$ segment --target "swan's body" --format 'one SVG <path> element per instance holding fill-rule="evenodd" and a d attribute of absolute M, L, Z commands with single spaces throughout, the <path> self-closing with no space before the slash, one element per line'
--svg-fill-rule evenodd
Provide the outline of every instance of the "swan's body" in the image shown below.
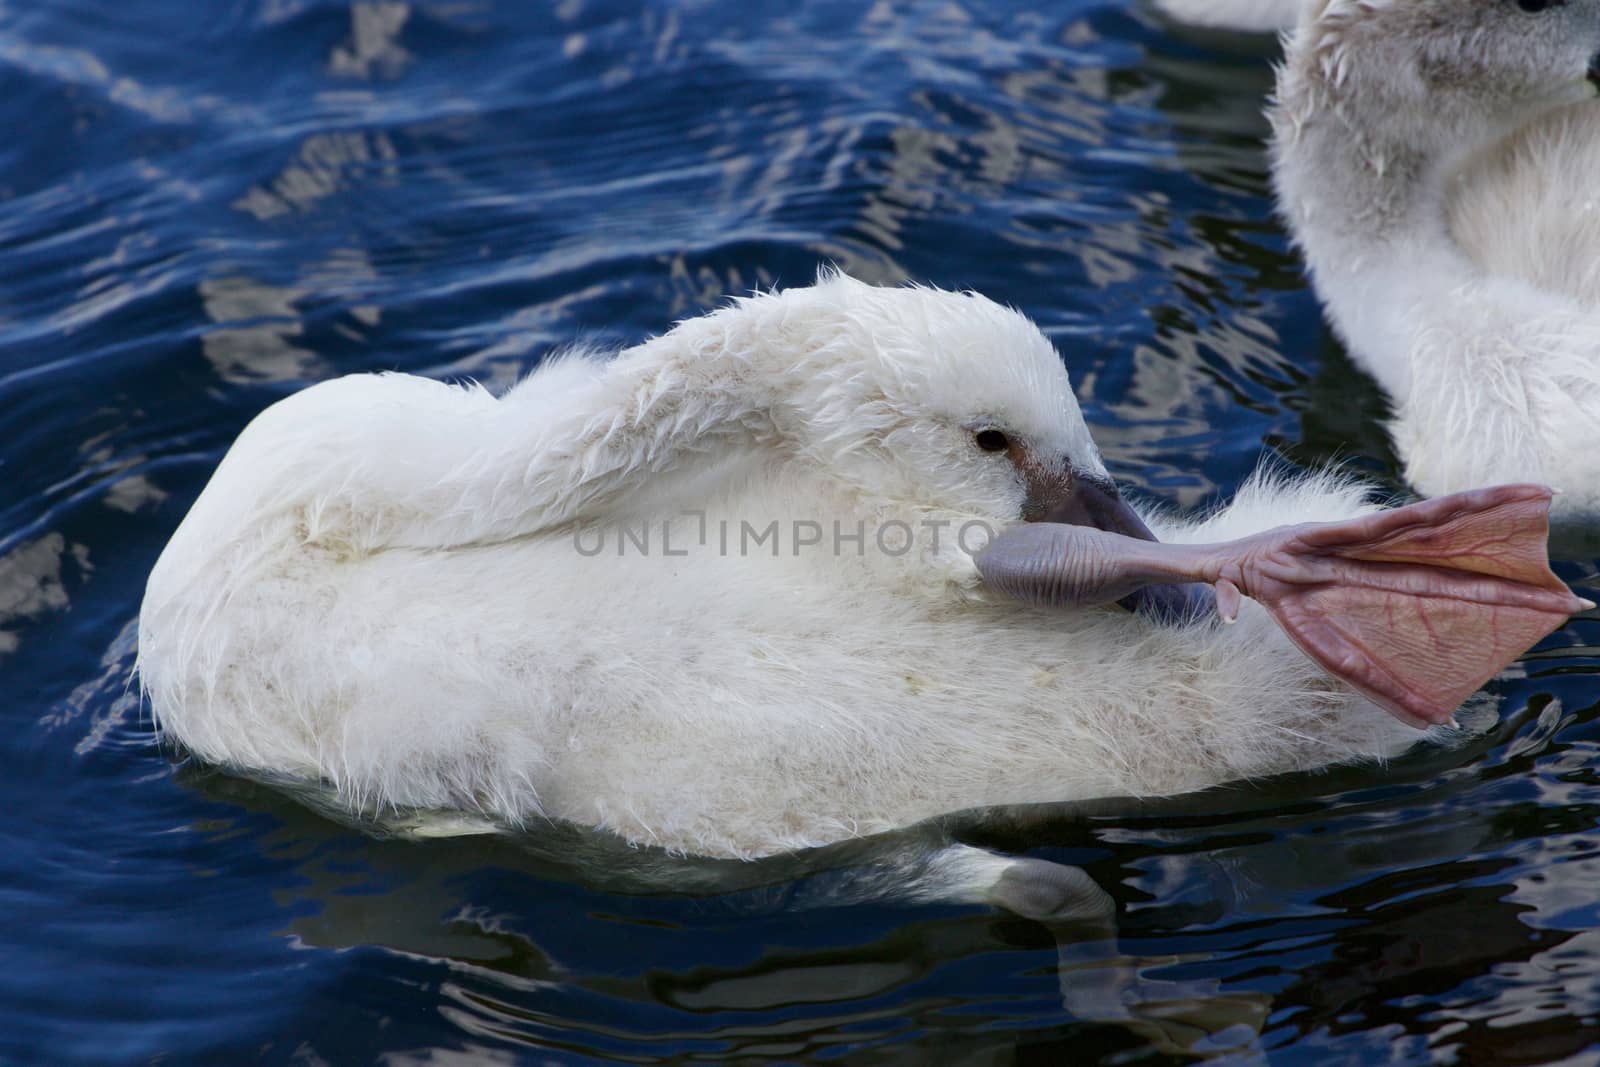
<path fill-rule="evenodd" d="M 1156 7 L 1173 19 L 1198 27 L 1260 34 L 1281 32 L 1293 26 L 1307 0 L 1154 0 Z"/>
<path fill-rule="evenodd" d="M 1600 548 L 1600 226 L 1593 184 L 1600 153 L 1600 109 L 1587 73 L 1600 44 L 1600 3 L 1580 0 L 1528 12 L 1506 0 L 1313 0 L 1289 42 L 1273 110 L 1275 175 L 1281 208 L 1307 258 L 1317 291 L 1351 353 L 1382 385 L 1395 403 L 1393 435 L 1412 484 L 1430 496 L 1508 480 L 1544 482 L 1564 490 L 1553 511 L 1553 547 L 1584 556 Z"/>
<path fill-rule="evenodd" d="M 976 806 L 1181 792 L 1229 780 L 1396 752 L 1419 735 L 1317 671 L 1258 610 L 1233 625 L 1160 625 L 1116 608 L 1055 612 L 1001 603 L 984 592 L 955 532 L 967 521 L 1003 528 L 1032 507 L 1027 471 L 1048 485 L 1105 478 L 1057 355 L 1026 319 L 970 294 L 876 289 L 835 277 L 815 287 L 752 298 L 604 361 L 575 357 L 547 363 L 503 397 L 400 375 L 350 377 L 314 387 L 269 409 L 242 434 L 151 574 L 140 622 L 140 672 L 162 730 L 211 762 L 330 783 L 355 806 L 466 809 L 514 823 L 546 816 L 609 829 L 631 840 L 709 856 L 749 856 L 822 844 Z M 1209 522 L 1162 529 L 1165 539 L 1222 539 L 1289 521 L 1343 518 L 1367 510 L 1355 488 L 1317 480 L 1255 483 Z M 974 448 L 974 432 L 998 426 L 1010 437 L 1013 458 Z M 915 549 L 898 556 L 898 520 L 917 530 Z M 937 549 L 923 523 L 946 523 Z M 779 540 L 749 541 L 774 523 Z"/>

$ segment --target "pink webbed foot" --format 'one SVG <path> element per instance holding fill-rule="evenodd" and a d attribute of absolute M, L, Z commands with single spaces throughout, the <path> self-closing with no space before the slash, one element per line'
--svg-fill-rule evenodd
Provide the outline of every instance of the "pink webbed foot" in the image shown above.
<path fill-rule="evenodd" d="M 1259 601 L 1299 647 L 1318 664 L 1414 727 L 1446 722 L 1463 700 L 1574 613 L 1595 606 L 1573 595 L 1547 566 L 1549 489 L 1535 486 L 1505 486 L 1463 493 L 1343 522 L 1292 526 L 1219 545 L 1169 545 L 1127 538 L 1084 527 L 1037 523 L 1007 531 L 975 558 L 988 582 L 1019 598 L 1054 606 L 1105 604 L 1157 583 L 1210 582 L 1216 589 L 1218 610 L 1225 620 L 1236 616 L 1240 594 Z"/>
<path fill-rule="evenodd" d="M 1288 634 L 1312 659 L 1403 720 L 1420 727 L 1449 721 L 1462 702 L 1534 644 L 1592 604 L 1573 595 L 1549 567 L 1547 556 L 1549 490 L 1535 486 L 1506 486 L 1452 495 L 1346 522 L 1289 528 L 1246 563 L 1240 589 L 1267 607 Z"/>

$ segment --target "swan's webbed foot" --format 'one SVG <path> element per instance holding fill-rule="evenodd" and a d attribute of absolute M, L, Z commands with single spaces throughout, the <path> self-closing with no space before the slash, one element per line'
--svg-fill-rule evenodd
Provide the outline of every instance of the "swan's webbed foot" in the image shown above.
<path fill-rule="evenodd" d="M 1037 921 L 1102 925 L 1109 937 L 1114 929 L 1115 906 L 1111 897 L 1084 871 L 1078 868 L 1032 857 L 1005 855 L 962 844 L 949 844 L 924 858 L 904 885 L 906 894 L 917 899 L 988 904 Z"/>
<path fill-rule="evenodd" d="M 1549 490 L 1539 486 L 1504 486 L 1459 494 L 1340 522 L 1288 526 L 1215 545 L 1166 545 L 1084 527 L 1042 523 L 1006 531 L 975 558 L 986 579 L 999 590 L 1039 605 L 1065 607 L 1110 603 L 1149 588 L 1173 588 L 1172 583 L 1204 581 L 1217 588 L 1216 608 L 1226 622 L 1237 615 L 1240 594 L 1259 601 L 1295 643 L 1320 666 L 1412 726 L 1446 723 L 1463 700 L 1570 616 L 1595 605 L 1573 594 L 1549 569 L 1547 555 Z"/>
<path fill-rule="evenodd" d="M 1016 857 L 992 884 L 987 895 L 990 902 L 1022 917 L 1050 923 L 1109 922 L 1114 914 L 1114 901 L 1083 869 L 1029 857 Z"/>

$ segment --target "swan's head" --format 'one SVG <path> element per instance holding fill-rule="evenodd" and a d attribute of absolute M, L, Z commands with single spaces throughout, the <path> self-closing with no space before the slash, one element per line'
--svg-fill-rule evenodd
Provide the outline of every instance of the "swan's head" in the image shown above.
<path fill-rule="evenodd" d="M 1357 128 L 1399 122 L 1414 126 L 1417 140 L 1431 135 L 1456 142 L 1479 132 L 1492 137 L 1546 109 L 1594 96 L 1600 68 L 1600 0 L 1310 0 L 1289 42 L 1279 100 L 1293 111 L 1336 109 Z"/>
<path fill-rule="evenodd" d="M 747 300 L 743 310 L 759 313 L 765 345 L 782 362 L 785 387 L 772 406 L 781 447 L 874 500 L 896 509 L 984 519 L 1000 526 L 1023 519 L 1074 522 L 1136 534 L 1143 527 L 1121 500 L 1085 424 L 1062 361 L 1049 340 L 1023 315 L 978 295 L 925 288 L 878 288 L 829 272 L 815 285 Z"/>

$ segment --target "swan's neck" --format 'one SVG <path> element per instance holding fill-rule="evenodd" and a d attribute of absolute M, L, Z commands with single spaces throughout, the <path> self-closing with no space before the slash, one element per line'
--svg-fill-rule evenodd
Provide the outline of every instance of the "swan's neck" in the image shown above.
<path fill-rule="evenodd" d="M 472 458 L 439 483 L 456 501 L 441 529 L 429 521 L 422 541 L 443 544 L 516 538 L 578 522 L 592 521 L 629 505 L 647 484 L 690 477 L 731 457 L 775 454 L 783 448 L 774 411 L 786 369 L 746 316 L 723 314 L 694 320 L 601 364 L 587 363 L 535 375 L 503 397 Z"/>
<path fill-rule="evenodd" d="M 1422 115 L 1417 108 L 1357 94 L 1338 96 L 1324 85 L 1308 85 L 1290 69 L 1282 76 L 1274 112 L 1274 177 L 1281 211 L 1292 230 L 1338 331 L 1357 356 L 1396 399 L 1403 400 L 1410 387 L 1408 348 L 1396 341 L 1411 335 L 1411 311 L 1471 279 L 1476 269 L 1449 235 L 1446 216 L 1446 182 L 1465 159 L 1496 136 L 1479 117 L 1436 110 Z"/>

